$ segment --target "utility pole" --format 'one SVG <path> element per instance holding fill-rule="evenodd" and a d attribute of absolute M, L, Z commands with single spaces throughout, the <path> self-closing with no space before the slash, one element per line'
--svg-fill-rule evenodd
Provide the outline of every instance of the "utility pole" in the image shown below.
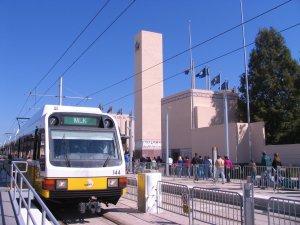
<path fill-rule="evenodd" d="M 59 105 L 62 105 L 62 81 L 63 83 L 62 77 L 60 77 L 59 88 Z"/>
<path fill-rule="evenodd" d="M 58 97 L 59 99 L 58 105 L 62 105 L 62 100 L 63 98 L 78 99 L 86 100 L 90 100 L 93 98 L 85 97 L 80 97 L 68 96 L 64 96 L 62 95 L 63 89 L 63 81 L 62 77 L 60 77 L 59 88 L 59 95 L 53 95 L 39 94 L 35 94 L 37 93 L 33 94 L 32 93 L 28 94 L 31 96 L 35 96 L 50 97 Z"/>

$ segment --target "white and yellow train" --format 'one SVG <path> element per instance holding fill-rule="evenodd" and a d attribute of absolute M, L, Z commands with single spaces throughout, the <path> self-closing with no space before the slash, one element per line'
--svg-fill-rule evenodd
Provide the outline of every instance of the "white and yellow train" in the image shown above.
<path fill-rule="evenodd" d="M 107 204 L 111 203 L 116 204 L 121 196 L 125 194 L 127 181 L 126 176 L 124 157 L 121 140 L 117 124 L 114 118 L 108 114 L 102 113 L 100 109 L 96 108 L 64 106 L 50 105 L 45 105 L 39 112 L 22 126 L 9 150 L 9 154 L 20 159 L 28 160 L 28 171 L 26 175 L 28 179 L 36 190 L 44 199 L 56 202 L 78 204 L 80 213 L 84 213 L 88 208 L 94 212 L 100 213 L 101 209 L 101 202 Z"/>

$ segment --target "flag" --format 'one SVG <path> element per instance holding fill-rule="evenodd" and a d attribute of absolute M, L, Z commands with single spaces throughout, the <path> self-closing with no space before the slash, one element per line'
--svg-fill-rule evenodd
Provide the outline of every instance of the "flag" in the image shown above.
<path fill-rule="evenodd" d="M 190 68 L 189 68 L 184 71 L 185 75 L 188 75 L 190 71 Z"/>
<path fill-rule="evenodd" d="M 196 77 L 203 78 L 204 78 L 209 75 L 209 71 L 208 67 L 204 67 L 206 68 L 203 68 L 200 72 L 196 74 Z"/>
<path fill-rule="evenodd" d="M 122 108 L 121 108 L 117 111 L 117 115 L 122 115 Z"/>
<path fill-rule="evenodd" d="M 218 74 L 218 75 L 214 77 L 211 81 L 211 85 L 214 86 L 215 86 L 215 85 L 220 83 L 220 74 Z"/>
<path fill-rule="evenodd" d="M 221 88 L 221 90 L 228 90 L 228 81 L 226 80 L 222 83 Z"/>
<path fill-rule="evenodd" d="M 110 106 L 107 112 L 108 113 L 112 113 L 112 106 Z"/>

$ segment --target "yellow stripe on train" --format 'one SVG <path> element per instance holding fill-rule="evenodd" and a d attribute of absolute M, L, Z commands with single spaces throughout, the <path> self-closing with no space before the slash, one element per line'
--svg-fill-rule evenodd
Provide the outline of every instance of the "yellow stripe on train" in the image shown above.
<path fill-rule="evenodd" d="M 107 189 L 107 178 L 68 178 L 68 190 L 88 190 L 103 189 Z"/>

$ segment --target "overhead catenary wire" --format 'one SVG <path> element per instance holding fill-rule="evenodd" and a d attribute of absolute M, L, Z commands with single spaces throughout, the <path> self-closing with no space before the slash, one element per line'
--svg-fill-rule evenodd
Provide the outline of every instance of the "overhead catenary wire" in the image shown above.
<path fill-rule="evenodd" d="M 103 32 L 85 49 L 72 63 L 55 81 L 48 87 L 46 91 L 42 93 L 42 95 L 46 95 L 51 88 L 55 86 L 55 84 L 59 81 L 60 77 L 64 76 L 87 51 L 98 41 L 101 36 L 107 32 L 109 28 L 111 28 L 114 23 L 118 20 L 119 20 L 122 15 L 131 7 L 136 0 L 133 0 L 121 13 L 117 16 Z M 33 108 L 34 107 L 30 107 L 28 111 L 24 114 L 26 115 L 30 112 L 31 108 Z M 43 97 L 38 97 L 40 98 L 34 103 L 37 104 L 42 98 Z M 23 109 L 25 107 L 24 105 Z"/>
<path fill-rule="evenodd" d="M 30 93 L 27 97 L 19 112 L 17 117 L 19 117 L 23 111 L 29 99 L 30 95 L 41 83 L 53 70 L 62 59 L 67 53 L 74 45 L 82 35 L 92 23 L 101 13 L 105 8 L 111 0 L 106 0 L 106 1 L 93 17 L 88 23 L 68 46 L 65 50 L 61 55 L 49 69 L 45 75 L 39 80 L 35 86 L 31 89 L 29 93 Z M 15 119 L 9 130 L 11 130 L 15 123 L 16 123 Z"/>
<path fill-rule="evenodd" d="M 116 102 L 120 101 L 120 100 L 135 94 L 149 88 L 159 84 L 163 82 L 174 78 L 185 73 L 185 70 L 184 70 L 170 76 L 152 84 L 148 86 L 134 91 L 120 97 L 108 102 L 103 104 L 103 106 L 106 106 Z M 196 67 L 194 68 L 200 67 L 204 65 L 217 60 L 224 57 L 241 50 L 245 47 L 243 46 L 241 47 L 240 47 L 225 53 L 221 55 L 206 61 L 207 62 L 204 62 L 193 67 Z M 277 33 L 281 33 L 283 32 L 291 29 L 296 27 L 300 25 L 300 22 L 284 29 L 281 30 Z M 246 45 L 244 46 L 247 47 L 248 47 L 256 43 L 254 42 L 253 42 Z"/>
<path fill-rule="evenodd" d="M 264 15 L 273 11 L 274 10 L 279 8 L 287 4 L 293 0 L 288 0 L 278 5 L 251 18 L 245 21 L 226 30 L 210 38 L 206 39 L 206 40 L 195 45 L 190 48 L 184 50 L 160 62 L 141 71 L 127 77 L 121 80 L 107 86 L 99 90 L 87 95 L 86 97 L 90 97 L 100 93 L 115 86 L 124 82 L 134 77 L 142 74 L 142 73 L 152 69 L 175 58 L 176 58 L 181 55 L 186 53 L 192 49 L 194 49 L 215 39 L 234 30 L 238 28 L 244 24 L 246 24 Z M 75 104 L 76 106 L 80 105 L 83 101 L 84 100 L 80 100 L 79 102 Z"/>
<path fill-rule="evenodd" d="M 66 68 L 62 74 L 58 77 L 57 78 L 51 85 L 43 94 L 47 94 L 50 89 L 59 81 L 60 77 L 64 77 L 69 70 L 78 62 L 81 57 L 83 57 L 86 53 L 99 39 L 101 37 L 111 28 L 114 23 L 118 21 L 121 17 L 136 1 L 137 0 L 133 0 L 121 13 L 117 16 L 103 32 L 84 50 L 81 53 L 71 64 L 71 65 Z M 43 97 L 40 97 L 37 101 L 36 103 L 38 103 L 41 99 Z M 87 98 L 89 97 L 88 95 Z"/>
<path fill-rule="evenodd" d="M 126 81 L 135 76 L 153 68 L 161 64 L 171 60 L 185 53 L 190 50 L 190 48 L 187 49 L 183 51 L 182 51 L 158 64 L 157 64 L 129 77 L 123 79 L 111 85 L 110 85 L 88 95 L 86 96 L 89 97 L 95 95 L 101 92 L 117 85 L 125 81 Z M 105 31 L 96 38 L 96 40 L 91 43 L 76 59 L 63 73 L 64 76 L 80 58 L 87 52 L 104 33 L 122 16 L 136 0 L 133 0 L 129 5 L 112 23 Z M 222 32 L 206 40 L 191 47 L 191 49 L 195 48 L 200 46 L 233 30 L 241 26 L 243 24 L 242 23 L 238 25 L 237 25 Z M 248 23 L 268 13 L 272 12 L 272 11 L 281 7 L 292 1 L 293 0 L 288 0 L 262 13 L 261 13 L 254 17 L 249 19 L 249 20 L 244 21 L 244 24 Z M 60 77 L 60 75 L 55 82 L 43 93 L 45 94 L 57 83 Z M 19 114 L 19 116 L 25 107 L 28 101 L 29 95 Z M 40 101 L 42 97 L 35 102 L 36 105 L 39 101 Z M 79 105 L 82 101 L 81 99 L 81 101 L 76 104 Z M 29 110 L 26 114 L 30 111 L 32 107 L 31 106 Z"/>

